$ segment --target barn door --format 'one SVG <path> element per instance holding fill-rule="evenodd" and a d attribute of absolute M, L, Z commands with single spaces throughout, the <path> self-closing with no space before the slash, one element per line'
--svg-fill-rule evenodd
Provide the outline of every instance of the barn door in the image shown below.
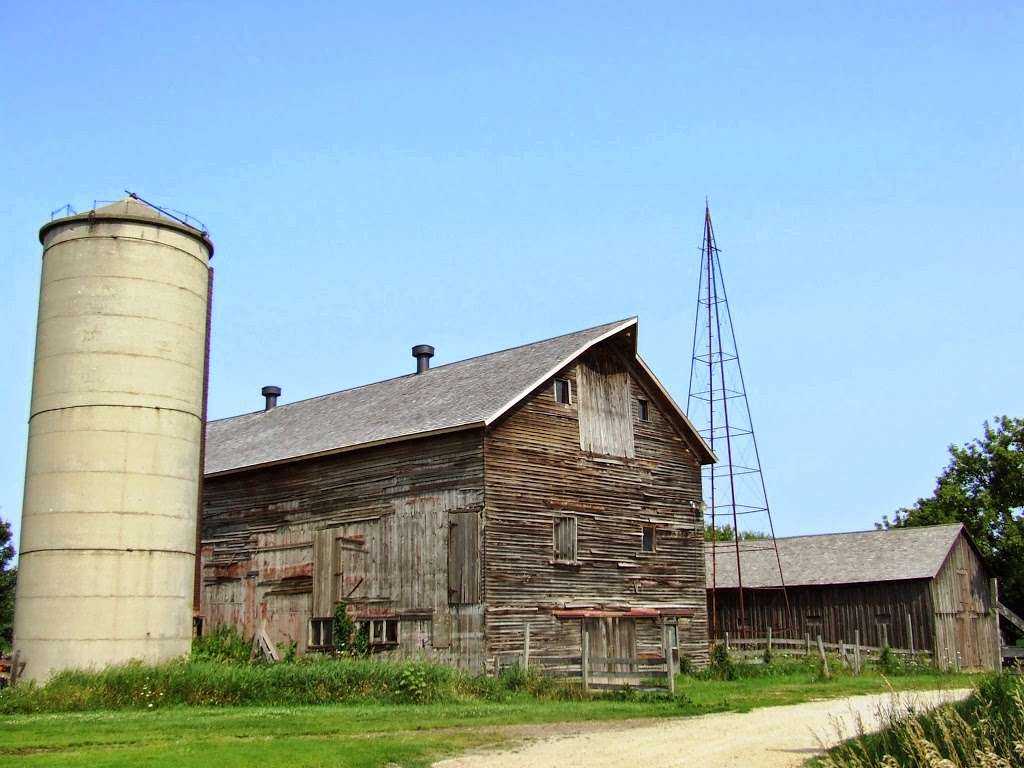
<path fill-rule="evenodd" d="M 620 618 L 605 617 L 601 618 L 585 618 L 582 623 L 583 631 L 589 632 L 589 648 L 591 657 L 637 659 L 637 651 L 635 621 L 629 618 Z M 631 665 L 627 662 L 596 662 L 591 666 L 594 673 L 606 672 L 629 671 Z"/>
<path fill-rule="evenodd" d="M 478 511 L 449 512 L 448 519 L 448 604 L 453 605 L 462 605 L 478 603 L 480 599 L 479 515 Z"/>

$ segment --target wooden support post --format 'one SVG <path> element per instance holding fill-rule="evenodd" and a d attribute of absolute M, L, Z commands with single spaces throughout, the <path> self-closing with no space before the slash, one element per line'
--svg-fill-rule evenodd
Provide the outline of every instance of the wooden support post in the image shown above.
<path fill-rule="evenodd" d="M 724 635 L 725 644 L 725 648 L 727 652 L 730 650 L 730 643 L 729 632 L 725 632 Z"/>
<path fill-rule="evenodd" d="M 906 628 L 908 644 L 907 647 L 910 652 L 912 658 L 915 653 L 915 649 L 912 617 L 909 611 L 906 615 Z"/>
<path fill-rule="evenodd" d="M 861 655 L 860 632 L 859 628 L 854 631 L 854 668 L 855 674 L 860 674 L 861 670 Z"/>
<path fill-rule="evenodd" d="M 663 636 L 662 640 L 663 652 L 665 656 L 667 683 L 669 692 L 674 694 L 674 680 L 675 674 L 672 650 L 669 637 L 668 628 L 666 624 L 663 628 Z"/>
<path fill-rule="evenodd" d="M 824 646 L 820 633 L 817 637 L 817 641 L 819 652 L 823 666 L 823 675 L 826 679 L 830 679 L 830 672 L 828 664 L 827 655 L 826 657 Z"/>
<path fill-rule="evenodd" d="M 804 634 L 805 644 L 805 652 L 808 657 L 811 653 L 811 644 L 809 632 Z"/>
<path fill-rule="evenodd" d="M 770 624 L 767 628 L 767 652 L 770 657 L 772 650 L 772 628 Z"/>
<path fill-rule="evenodd" d="M 590 652 L 589 643 L 589 632 L 584 629 L 582 639 L 581 670 L 583 687 L 585 691 L 589 690 L 590 670 L 589 671 L 590 663 L 589 656 Z"/>
<path fill-rule="evenodd" d="M 999 598 L 998 579 L 994 577 L 990 579 L 990 591 L 991 611 L 993 619 L 993 626 L 995 653 L 995 662 L 993 668 L 997 673 L 1002 671 L 1002 642 L 999 627 L 999 617 L 998 608 Z"/>
<path fill-rule="evenodd" d="M 523 659 L 523 666 L 524 670 L 528 670 L 530 662 L 530 623 L 525 623 Z"/>
<path fill-rule="evenodd" d="M 887 625 L 888 624 L 882 623 L 876 626 L 879 626 L 881 640 L 880 644 L 882 648 L 888 647 L 889 645 Z"/>

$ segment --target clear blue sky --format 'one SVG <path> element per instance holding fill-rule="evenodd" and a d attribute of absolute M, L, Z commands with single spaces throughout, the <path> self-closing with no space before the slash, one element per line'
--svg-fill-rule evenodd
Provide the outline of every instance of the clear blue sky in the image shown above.
<path fill-rule="evenodd" d="M 403 373 L 411 369 L 410 345 L 432 342 L 442 363 L 638 313 L 641 352 L 680 401 L 686 398 L 704 196 L 710 196 L 772 506 L 780 534 L 857 529 L 931 491 L 949 443 L 970 440 L 994 414 L 1024 415 L 1021 225 L 1024 220 L 1024 7 L 1019 3 L 511 3 L 500 9 L 477 3 L 22 3 L 0 0 L 0 243 L 5 329 L 0 341 L 0 517 L 20 515 L 40 258 L 37 229 L 58 206 L 119 197 L 125 188 L 204 220 L 217 244 L 210 416 L 220 417 L 258 408 L 261 384 L 280 384 L 287 402 Z"/>

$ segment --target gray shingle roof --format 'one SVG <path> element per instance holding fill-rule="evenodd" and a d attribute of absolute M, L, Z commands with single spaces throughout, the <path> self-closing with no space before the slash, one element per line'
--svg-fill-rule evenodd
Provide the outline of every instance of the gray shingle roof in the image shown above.
<path fill-rule="evenodd" d="M 487 424 L 586 349 L 605 338 L 636 326 L 634 317 L 542 341 L 428 369 L 429 370 L 273 408 L 207 423 L 205 473 L 214 474 L 438 431 Z"/>
<path fill-rule="evenodd" d="M 805 536 L 776 539 L 787 586 L 840 584 L 932 578 L 938 571 L 963 527 L 959 524 Z M 776 587 L 780 584 L 778 565 L 770 541 L 740 541 L 743 588 Z M 733 542 L 718 542 L 716 549 L 716 585 L 721 588 L 737 587 L 735 548 Z M 711 544 L 706 547 L 707 584 L 712 584 Z"/>

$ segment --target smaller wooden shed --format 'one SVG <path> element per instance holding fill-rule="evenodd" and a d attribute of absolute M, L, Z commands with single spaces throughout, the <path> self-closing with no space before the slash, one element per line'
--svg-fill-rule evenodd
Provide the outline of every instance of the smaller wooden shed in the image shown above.
<path fill-rule="evenodd" d="M 706 547 L 709 625 L 718 639 L 728 632 L 734 637 L 763 637 L 770 625 L 775 637 L 812 638 L 820 634 L 826 643 L 852 642 L 857 629 L 863 645 L 931 650 L 941 668 L 998 669 L 1000 650 L 997 607 L 991 581 L 977 549 L 961 524 L 778 538 L 778 561 L 769 541 L 743 541 L 739 544 L 743 587 L 743 619 L 741 623 L 735 544 L 723 541 Z M 785 595 L 780 588 L 779 560 L 785 577 Z"/>

